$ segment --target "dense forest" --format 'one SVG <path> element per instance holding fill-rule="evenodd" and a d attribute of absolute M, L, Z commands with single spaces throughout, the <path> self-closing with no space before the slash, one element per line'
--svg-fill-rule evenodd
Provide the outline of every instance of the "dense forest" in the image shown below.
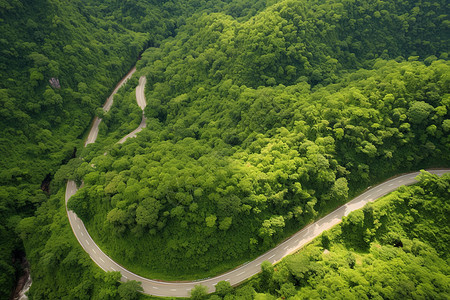
<path fill-rule="evenodd" d="M 448 42 L 430 30 L 424 33 L 421 47 L 414 38 L 420 27 L 417 20 L 433 11 L 439 28 L 440 5 L 413 6 L 408 3 L 372 3 L 363 9 L 353 2 L 335 3 L 334 14 L 340 13 L 341 17 L 325 14 L 331 4 L 284 1 L 241 23 L 223 14 L 207 14 L 191 19 L 160 47 L 147 49 L 137 66 L 148 79 L 146 112 L 148 127 L 138 138 L 121 145 L 109 145 L 107 156 L 103 147 L 87 152 L 75 175 L 85 185 L 68 204 L 83 220 L 99 245 L 116 260 L 139 274 L 161 279 L 193 279 L 224 271 L 261 253 L 323 213 L 343 203 L 352 194 L 389 175 L 427 165 L 449 163 L 449 65 L 443 52 Z M 395 24 L 401 20 L 411 27 L 403 32 L 376 25 L 364 17 L 384 9 L 390 10 L 381 16 Z M 380 45 L 376 41 L 387 35 L 393 36 L 389 47 Z M 403 12 L 409 8 L 418 14 L 414 17 L 405 17 Z M 421 61 L 422 50 L 431 55 Z M 341 44 L 344 36 L 353 43 Z M 359 32 L 349 24 L 358 23 Z M 362 45 L 358 51 L 353 44 Z"/>
<path fill-rule="evenodd" d="M 423 161 L 441 160 L 448 155 L 448 129 L 439 111 L 448 109 L 441 101 L 435 107 L 423 101 L 408 102 L 406 98 L 420 100 L 417 96 L 428 85 L 436 87 L 437 94 L 446 92 L 448 84 L 438 85 L 449 71 L 449 63 L 438 61 L 429 66 L 419 62 L 379 61 L 373 70 L 357 72 L 345 77 L 341 83 L 324 87 L 312 92 L 306 83 L 286 87 L 251 89 L 246 87 L 234 102 L 232 96 L 220 97 L 220 108 L 209 108 L 199 117 L 197 104 L 171 126 L 164 126 L 156 119 L 148 121 L 149 129 L 134 140 L 112 147 L 106 156 L 101 152 L 89 161 L 87 156 L 77 171 L 79 178 L 83 178 L 85 185 L 68 203 L 85 222 L 96 239 L 116 259 L 127 265 L 143 266 L 145 270 L 154 269 L 158 275 L 170 266 L 170 277 L 176 269 L 180 274 L 197 275 L 198 270 L 211 270 L 211 265 L 238 259 L 248 259 L 266 249 L 293 231 L 307 224 L 322 211 L 343 203 L 347 198 L 350 189 L 354 191 L 369 185 L 373 179 L 418 166 Z M 248 133 L 244 132 L 264 125 L 263 121 L 279 123 L 271 130 Z M 237 145 L 228 144 L 225 140 L 233 129 L 233 137 L 245 136 L 245 140 Z M 237 123 L 232 122 L 235 106 L 247 106 Z M 190 134 L 194 127 L 202 138 L 178 136 L 185 133 Z M 408 86 L 401 94 L 397 94 L 394 87 L 398 84 Z M 417 84 L 413 89 L 407 78 L 408 70 Z M 213 105 L 211 93 L 201 104 Z M 220 111 L 221 116 L 211 119 L 212 110 Z M 177 123 L 184 124 L 177 133 Z M 277 113 L 273 106 L 281 106 Z"/>
<path fill-rule="evenodd" d="M 442 178 L 422 172 L 417 186 L 404 187 L 380 200 L 352 213 L 343 220 L 342 224 L 325 233 L 299 252 L 286 258 L 274 267 L 268 262 L 262 263 L 262 273 L 236 289 L 232 289 L 226 281 L 219 282 L 216 294 L 206 298 L 201 288 L 196 288 L 192 298 L 217 300 L 222 299 L 256 299 L 260 300 L 279 299 L 447 299 L 450 292 L 448 274 L 448 245 L 450 241 L 449 212 L 450 186 L 450 177 L 447 173 Z"/>
<path fill-rule="evenodd" d="M 2 1 L 0 8 L 1 55 L 0 60 L 0 115 L 1 137 L 0 146 L 2 153 L 0 164 L 0 230 L 1 234 L 0 291 L 1 299 L 8 299 L 10 291 L 15 280 L 15 271 L 11 264 L 14 250 L 14 255 L 21 251 L 21 243 L 15 234 L 15 228 L 21 218 L 32 215 L 35 209 L 48 201 L 48 196 L 41 188 L 41 183 L 48 174 L 50 179 L 60 164 L 69 160 L 78 145 L 95 108 L 101 104 L 111 88 L 124 72 L 130 68 L 135 58 L 148 39 L 146 34 L 133 33 L 122 27 L 108 33 L 108 28 L 113 24 L 97 19 L 91 9 L 81 7 L 81 2 L 71 5 L 54 1 L 25 2 L 15 1 Z"/>
<path fill-rule="evenodd" d="M 135 272 L 157 278 L 195 278 L 216 274 L 256 256 L 373 183 L 397 173 L 423 167 L 449 165 L 450 133 L 450 84 L 448 4 L 444 1 L 367 1 L 339 0 L 293 1 L 196 0 L 138 1 L 6 1 L 0 3 L 0 129 L 0 218 L 0 293 L 6 300 L 18 274 L 16 257 L 25 251 L 32 268 L 33 285 L 30 291 L 31 299 L 56 299 L 75 297 L 90 299 L 136 298 L 136 282 L 119 285 L 117 273 L 104 273 L 89 260 L 70 230 L 64 207 L 64 183 L 69 177 L 85 184 L 68 204 L 81 217 L 98 244 L 112 257 Z M 116 142 L 139 124 L 141 114 L 133 94 L 140 75 L 146 75 L 147 127 L 137 138 L 116 146 Z M 109 113 L 98 109 L 122 76 L 131 68 L 141 53 L 137 74 L 120 90 Z M 98 142 L 82 149 L 84 135 L 94 114 L 103 117 Z M 270 289 L 257 291 L 275 295 L 281 287 L 273 283 Z M 370 252 L 373 260 L 380 255 Z"/>
<path fill-rule="evenodd" d="M 178 27 L 185 23 L 184 19 L 198 11 L 212 12 L 225 11 L 238 19 L 247 19 L 266 6 L 264 1 L 254 1 L 247 3 L 240 1 L 171 1 L 136 1 L 124 3 L 113 1 L 62 1 L 48 0 L 32 1 L 6 0 L 0 2 L 0 129 L 0 148 L 2 152 L 0 163 L 0 298 L 7 300 L 17 275 L 17 258 L 24 250 L 15 228 L 21 219 L 31 216 L 53 196 L 58 194 L 58 184 L 49 189 L 49 182 L 57 173 L 65 177 L 65 169 L 73 167 L 74 163 L 60 167 L 68 162 L 82 146 L 84 135 L 91 119 L 120 78 L 132 67 L 141 52 L 148 46 L 157 46 L 166 38 L 175 34 Z M 30 245 L 27 249 L 42 248 L 49 238 L 48 233 L 44 237 L 35 232 L 37 244 Z"/>

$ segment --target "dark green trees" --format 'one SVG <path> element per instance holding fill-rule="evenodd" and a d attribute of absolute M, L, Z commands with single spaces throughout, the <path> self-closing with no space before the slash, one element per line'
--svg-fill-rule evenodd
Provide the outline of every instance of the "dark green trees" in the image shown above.
<path fill-rule="evenodd" d="M 340 204 L 371 183 L 396 173 L 423 166 L 448 164 L 449 132 L 448 27 L 446 6 L 442 2 L 392 1 L 357 3 L 353 1 L 220 1 L 107 2 L 75 1 L 68 4 L 51 0 L 32 3 L 9 1 L 0 6 L 0 78 L 0 115 L 2 159 L 0 165 L 1 230 L 9 236 L 0 249 L 8 254 L 21 243 L 12 234 L 17 225 L 35 264 L 44 270 L 54 263 L 64 271 L 70 269 L 59 265 L 71 247 L 62 239 L 50 238 L 59 226 L 67 226 L 61 214 L 57 220 L 51 218 L 60 207 L 40 189 L 42 178 L 54 176 L 48 196 L 56 194 L 68 177 L 86 183 L 69 204 L 83 219 L 98 242 L 115 258 L 126 264 L 135 262 L 136 271 L 159 277 L 169 276 L 165 271 L 170 268 L 179 277 L 218 272 L 257 255 L 327 210 Z M 117 81 L 131 66 L 141 50 L 150 45 L 138 65 L 138 72 L 147 76 L 147 128 L 136 138 L 115 146 L 116 141 L 138 125 L 142 115 L 132 96 L 137 77 L 118 94 L 110 113 L 97 110 Z M 46 280 L 36 281 L 30 293 L 37 298 L 59 297 L 72 289 L 88 296 L 118 294 L 117 289 L 99 277 L 95 284 L 74 282 L 60 289 Z M 82 136 L 93 114 L 103 117 L 98 143 L 83 150 L 84 161 L 74 160 L 58 171 L 58 166 L 72 158 L 75 148 L 82 149 Z M 370 249 L 376 234 L 371 228 L 370 210 L 345 222 L 357 225 L 364 239 L 345 242 L 361 249 Z M 314 262 L 305 270 L 294 268 L 299 283 L 322 272 Z M 292 285 L 282 281 L 284 273 L 270 291 L 286 297 L 292 295 Z M 49 215 L 40 210 L 34 219 L 28 219 L 39 205 L 54 202 Z M 254 291 L 247 289 L 234 294 L 235 298 L 254 297 Z M 347 264 L 358 265 L 358 257 L 344 257 Z M 49 231 L 33 231 L 33 223 Z M 83 272 L 90 281 L 93 270 Z M 72 254 L 65 263 L 75 264 Z M 40 256 L 29 250 L 35 248 L 42 252 Z"/>

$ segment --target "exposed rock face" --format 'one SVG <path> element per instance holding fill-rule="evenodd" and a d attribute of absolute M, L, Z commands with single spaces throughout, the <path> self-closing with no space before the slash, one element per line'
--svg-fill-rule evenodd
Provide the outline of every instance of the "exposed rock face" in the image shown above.
<path fill-rule="evenodd" d="M 54 88 L 58 89 L 61 88 L 60 84 L 59 79 L 52 77 L 49 81 L 51 86 Z"/>
<path fill-rule="evenodd" d="M 17 283 L 16 288 L 11 297 L 9 298 L 12 300 L 28 300 L 28 296 L 26 294 L 30 288 L 32 283 L 32 280 L 30 274 L 30 267 L 29 263 L 25 257 L 23 257 L 22 260 L 21 266 L 24 272 L 22 276 L 18 279 Z"/>
<path fill-rule="evenodd" d="M 43 181 L 42 180 L 41 186 L 41 190 L 47 193 L 48 195 L 49 193 L 49 187 L 53 176 L 49 172 L 49 175 L 48 173 Z"/>

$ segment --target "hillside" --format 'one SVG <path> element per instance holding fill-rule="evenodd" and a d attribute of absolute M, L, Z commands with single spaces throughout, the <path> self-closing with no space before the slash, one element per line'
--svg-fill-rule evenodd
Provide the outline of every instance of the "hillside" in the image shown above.
<path fill-rule="evenodd" d="M 95 109 L 102 103 L 121 75 L 129 69 L 144 46 L 150 40 L 147 34 L 133 32 L 114 22 L 99 19 L 95 10 L 86 6 L 82 6 L 80 1 L 36 1 L 32 2 L 10 1 L 2 1 L 0 8 L 0 50 L 0 126 L 1 130 L 0 147 L 2 153 L 0 161 L 0 230 L 2 238 L 0 244 L 0 291 L 1 299 L 8 299 L 11 288 L 15 280 L 15 270 L 12 265 L 13 259 L 17 259 L 23 251 L 23 246 L 14 229 L 22 217 L 33 215 L 36 208 L 47 200 L 48 181 L 60 166 L 70 159 L 80 145 L 83 132 L 87 127 Z"/>
<path fill-rule="evenodd" d="M 227 10 L 238 18 L 247 18 L 264 6 L 262 0 L 244 4 L 235 2 L 211 1 L 207 4 L 196 1 L 146 1 L 131 3 L 104 1 L 61 1 L 47 0 L 31 1 L 7 0 L 0 3 L 0 126 L 0 148 L 2 152 L 0 163 L 0 230 L 1 234 L 0 249 L 0 298 L 7 298 L 15 279 L 17 261 L 13 267 L 13 260 L 17 260 L 24 250 L 21 241 L 15 233 L 15 227 L 22 218 L 32 216 L 37 208 L 58 192 L 56 187 L 50 190 L 50 183 L 60 166 L 66 164 L 82 146 L 82 139 L 91 119 L 119 80 L 135 63 L 139 55 L 146 47 L 158 45 L 163 39 L 175 34 L 176 28 L 182 24 L 186 15 L 192 15 L 195 10 Z"/>
<path fill-rule="evenodd" d="M 450 131 L 448 4 L 444 1 L 302 1 L 184 0 L 116 2 L 112 1 L 7 1 L 0 3 L 0 119 L 2 156 L 0 166 L 0 295 L 8 295 L 16 274 L 13 258 L 25 251 L 31 262 L 33 283 L 29 296 L 35 299 L 60 299 L 70 294 L 91 299 L 122 298 L 134 283 L 118 285 L 117 274 L 101 272 L 84 253 L 71 232 L 64 212 L 64 180 L 71 178 L 86 184 L 69 203 L 85 222 L 91 234 L 107 253 L 137 273 L 159 278 L 195 278 L 221 272 L 258 255 L 314 219 L 341 204 L 366 187 L 399 172 L 425 167 L 449 165 Z M 115 146 L 116 141 L 134 127 L 140 118 L 133 96 L 138 77 L 146 75 L 147 127 L 137 138 Z M 137 65 L 137 74 L 119 93 L 109 114 L 98 109 L 114 87 L 147 47 Z M 97 143 L 81 151 L 84 136 L 94 114 L 104 118 Z"/>
<path fill-rule="evenodd" d="M 342 224 L 327 232 L 296 254 L 288 257 L 274 267 L 269 264 L 263 264 L 263 273 L 242 286 L 234 290 L 222 282 L 218 293 L 208 299 L 276 299 L 280 297 L 284 299 L 397 299 L 401 298 L 414 299 L 446 299 L 450 293 L 448 273 L 448 245 L 450 241 L 448 201 L 450 194 L 450 178 L 447 174 L 441 178 L 422 172 L 418 186 L 404 187 L 376 202 L 350 214 Z"/>
<path fill-rule="evenodd" d="M 111 257 L 139 274 L 158 279 L 192 279 L 209 276 L 233 267 L 258 255 L 325 212 L 345 202 L 349 193 L 353 194 L 377 181 L 399 172 L 434 164 L 448 164 L 449 132 L 448 119 L 449 65 L 444 50 L 448 42 L 447 35 L 423 29 L 430 25 L 421 15 L 434 15 L 434 27 L 443 28 L 441 6 L 383 3 L 368 3 L 364 10 L 352 2 L 320 4 L 295 1 L 283 1 L 268 8 L 247 21 L 240 22 L 223 14 L 211 14 L 189 19 L 174 38 L 167 39 L 159 48 L 148 48 L 139 64 L 140 73 L 147 76 L 147 127 L 138 138 L 121 145 L 109 145 L 106 157 L 104 147 L 87 155 L 77 174 L 86 184 L 68 204 L 85 222 L 94 238 Z M 408 25 L 404 32 L 392 29 L 401 20 Z M 343 36 L 362 47 L 342 45 Z M 386 47 L 378 40 L 387 35 L 392 42 Z M 377 26 L 374 15 L 382 19 L 385 26 Z M 424 32 L 420 43 L 414 37 L 418 31 Z M 358 31 L 348 24 L 359 23 Z M 388 8 L 390 13 L 375 13 Z"/>

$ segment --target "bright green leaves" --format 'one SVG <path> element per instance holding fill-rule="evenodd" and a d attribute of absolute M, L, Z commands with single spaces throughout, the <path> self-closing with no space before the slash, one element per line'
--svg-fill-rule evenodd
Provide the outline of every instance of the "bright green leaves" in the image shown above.
<path fill-rule="evenodd" d="M 284 216 L 274 216 L 269 219 L 265 220 L 262 224 L 262 226 L 259 231 L 259 236 L 263 238 L 265 242 L 269 243 L 270 242 L 273 235 L 282 231 L 285 225 L 285 221 L 283 217 Z"/>
<path fill-rule="evenodd" d="M 29 71 L 30 75 L 29 77 L 31 86 L 35 87 L 39 85 L 39 84 L 44 78 L 43 74 L 42 73 L 37 70 L 39 69 L 34 68 L 30 68 Z"/>
<path fill-rule="evenodd" d="M 127 216 L 126 211 L 123 210 L 118 208 L 114 208 L 108 213 L 107 217 L 107 221 L 115 225 L 120 225 L 125 223 L 127 219 Z"/>
<path fill-rule="evenodd" d="M 23 241 L 27 240 L 28 237 L 32 234 L 34 230 L 36 225 L 36 221 L 35 217 L 29 217 L 21 220 L 19 224 L 17 225 L 16 230 L 20 237 Z"/>
<path fill-rule="evenodd" d="M 257 299 L 271 299 L 268 297 L 292 297 L 296 299 L 325 298 L 367 298 L 375 296 L 386 299 L 425 297 L 440 298 L 449 293 L 444 279 L 447 267 L 448 245 L 446 238 L 448 230 L 448 211 L 443 207 L 448 198 L 449 174 L 439 177 L 422 171 L 415 186 L 405 187 L 362 209 L 352 212 L 340 225 L 329 231 L 324 232 L 321 236 L 297 253 L 286 257 L 274 268 L 267 262 L 262 263 L 262 273 L 248 283 L 249 286 L 259 286 L 259 294 Z"/>
<path fill-rule="evenodd" d="M 215 293 L 222 297 L 226 297 L 225 296 L 233 291 L 233 289 L 228 281 L 220 281 L 216 284 L 215 289 Z"/>
<path fill-rule="evenodd" d="M 447 119 L 443 121 L 442 126 L 442 127 L 445 132 L 449 132 L 450 130 L 450 119 Z"/>
<path fill-rule="evenodd" d="M 206 224 L 206 226 L 211 228 L 215 226 L 216 224 L 217 217 L 215 215 L 211 215 L 205 218 Z"/>
<path fill-rule="evenodd" d="M 201 285 L 197 285 L 190 291 L 190 295 L 191 295 L 190 299 L 195 300 L 203 300 L 207 298 L 208 292 L 208 288 L 205 286 Z"/>
<path fill-rule="evenodd" d="M 366 141 L 364 142 L 363 143 L 363 147 L 360 148 L 360 151 L 365 154 L 372 158 L 373 158 L 376 156 L 377 152 L 377 148 L 371 143 Z"/>
<path fill-rule="evenodd" d="M 427 127 L 416 126 L 410 119 L 410 107 L 414 105 L 412 99 L 421 99 L 420 89 L 432 90 L 434 97 L 443 93 L 443 88 L 436 85 L 448 64 L 439 59 L 428 67 L 418 62 L 378 61 L 374 70 L 361 70 L 342 77 L 339 85 L 331 85 L 311 91 L 309 86 L 303 82 L 286 87 L 281 86 L 253 89 L 236 84 L 236 80 L 226 79 L 217 84 L 209 81 L 191 90 L 177 91 L 164 89 L 164 82 L 153 83 L 149 92 L 168 112 L 165 122 L 149 116 L 147 129 L 136 139 L 120 146 L 116 145 L 106 157 L 103 153 L 91 160 L 95 167 L 85 178 L 92 185 L 104 186 L 103 194 L 92 191 L 98 211 L 96 226 L 105 232 L 123 230 L 144 249 L 151 248 L 149 256 L 157 255 L 166 248 L 171 249 L 163 262 L 148 263 L 149 259 L 143 262 L 151 268 L 164 268 L 168 265 L 183 272 L 189 272 L 191 262 L 197 270 L 210 263 L 216 264 L 224 260 L 262 251 L 283 237 L 286 228 L 305 225 L 318 215 L 323 207 L 336 205 L 346 200 L 353 189 L 364 187 L 375 178 L 381 178 L 401 167 L 409 167 L 443 152 L 445 142 L 443 126 L 447 107 L 444 97 L 432 105 L 441 109 L 428 110 Z M 373 232 L 365 227 L 362 231 L 364 245 L 372 240 Z M 151 68 L 149 75 L 158 77 L 159 62 L 155 61 L 155 70 Z M 110 211 L 115 218 L 109 218 L 112 222 L 103 222 Z M 184 75 L 174 65 L 168 64 L 174 68 L 169 71 Z M 154 55 L 160 59 L 162 54 L 155 50 Z M 143 203 L 148 200 L 152 201 L 150 207 Z M 208 61 L 206 53 L 201 59 Z M 418 80 L 422 76 L 430 80 Z"/>
<path fill-rule="evenodd" d="M 343 201 L 347 200 L 349 188 L 348 187 L 348 183 L 346 178 L 342 177 L 336 180 L 333 185 L 330 191 L 331 194 L 333 198 L 339 201 Z"/>

